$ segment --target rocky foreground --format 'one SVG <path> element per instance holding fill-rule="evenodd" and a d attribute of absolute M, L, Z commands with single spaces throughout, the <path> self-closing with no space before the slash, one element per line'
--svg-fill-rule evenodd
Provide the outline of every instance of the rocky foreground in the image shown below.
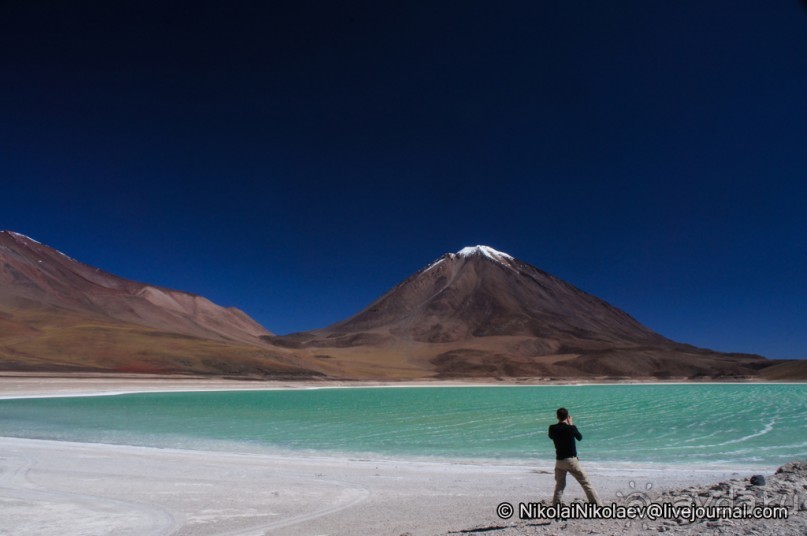
<path fill-rule="evenodd" d="M 712 485 L 675 490 L 657 491 L 651 489 L 630 491 L 621 496 L 615 505 L 639 507 L 653 504 L 700 507 L 746 507 L 749 511 L 761 506 L 766 514 L 774 514 L 774 507 L 780 507 L 778 514 L 786 514 L 786 518 L 772 519 L 728 519 L 713 515 L 693 520 L 677 517 L 627 520 L 623 519 L 540 519 L 518 520 L 517 510 L 511 519 L 495 526 L 477 527 L 449 532 L 448 534 L 481 534 L 499 536 L 562 534 L 573 535 L 600 535 L 621 534 L 634 535 L 658 533 L 695 535 L 708 534 L 726 534 L 780 536 L 807 536 L 807 460 L 785 464 L 772 476 L 757 475 L 746 479 L 734 479 Z M 578 485 L 570 479 L 569 486 Z M 538 503 L 547 506 L 545 502 Z"/>

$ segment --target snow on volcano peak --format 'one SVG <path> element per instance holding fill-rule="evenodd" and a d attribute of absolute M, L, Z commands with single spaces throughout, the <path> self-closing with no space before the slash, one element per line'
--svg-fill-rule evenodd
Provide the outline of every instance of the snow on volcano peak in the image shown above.
<path fill-rule="evenodd" d="M 465 247 L 456 254 L 461 257 L 471 257 L 469 256 L 480 254 L 499 262 L 506 261 L 511 261 L 515 259 L 512 256 L 506 253 L 494 249 L 488 246 L 482 245 L 475 246 Z"/>

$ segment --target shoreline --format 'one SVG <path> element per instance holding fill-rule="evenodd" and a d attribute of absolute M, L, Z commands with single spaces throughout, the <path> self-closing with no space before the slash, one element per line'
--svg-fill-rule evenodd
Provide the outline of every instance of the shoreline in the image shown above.
<path fill-rule="evenodd" d="M 223 391 L 315 390 L 321 389 L 360 388 L 418 388 L 477 387 L 548 387 L 602 385 L 786 385 L 802 385 L 806 382 L 790 381 L 686 381 L 680 380 L 660 381 L 656 379 L 606 380 L 573 380 L 487 381 L 470 379 L 454 380 L 373 381 L 323 380 L 269 380 L 187 376 L 178 377 L 124 374 L 120 375 L 94 374 L 63 375 L 48 373 L 18 373 L 0 372 L 0 399 L 43 398 L 109 396 L 130 394 Z"/>
<path fill-rule="evenodd" d="M 455 466 L 500 468 L 511 467 L 548 467 L 550 473 L 555 460 L 551 456 L 523 458 L 452 457 L 436 455 L 398 454 L 357 451 L 300 450 L 278 447 L 239 448 L 239 442 L 213 442 L 184 447 L 141 444 L 39 438 L 2 435 L 0 431 L 0 440 L 41 442 L 49 444 L 91 448 L 95 447 L 126 450 L 130 448 L 164 453 L 202 455 L 227 455 L 285 460 L 320 462 L 338 462 L 349 463 L 354 461 L 383 464 L 391 463 L 430 466 Z M 780 465 L 769 463 L 742 463 L 717 461 L 713 463 L 664 461 L 660 462 L 647 461 L 599 460 L 586 457 L 580 460 L 588 472 L 616 476 L 636 472 L 649 475 L 665 475 L 670 472 L 704 476 L 708 478 L 718 476 L 759 473 L 773 473 Z M 547 449 L 543 454 L 552 454 Z"/>

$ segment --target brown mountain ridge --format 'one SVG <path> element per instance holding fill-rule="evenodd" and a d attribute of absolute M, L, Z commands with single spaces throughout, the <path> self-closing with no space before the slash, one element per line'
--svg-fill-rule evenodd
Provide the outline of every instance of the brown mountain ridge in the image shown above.
<path fill-rule="evenodd" d="M 509 255 L 486 246 L 469 247 L 441 257 L 403 281 L 353 317 L 322 329 L 282 336 L 273 335 L 240 310 L 220 306 L 199 295 L 131 281 L 75 260 L 24 235 L 4 230 L 0 234 L 0 370 L 15 371 L 192 374 L 291 379 L 396 380 L 462 378 L 589 378 L 730 378 L 805 379 L 805 362 L 771 361 L 760 356 L 714 352 L 669 340 L 608 303 Z"/>
<path fill-rule="evenodd" d="M 267 348 L 261 337 L 271 334 L 239 309 L 222 307 L 198 295 L 131 281 L 79 262 L 56 250 L 18 233 L 3 230 L 0 234 L 0 367 L 4 370 L 37 371 L 84 371 L 162 373 L 243 374 L 259 373 L 296 376 L 311 376 L 311 371 L 294 363 L 285 352 Z"/>

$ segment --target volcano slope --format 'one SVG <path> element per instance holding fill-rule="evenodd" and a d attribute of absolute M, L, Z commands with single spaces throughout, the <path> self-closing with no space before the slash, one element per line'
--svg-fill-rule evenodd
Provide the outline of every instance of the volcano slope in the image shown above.
<path fill-rule="evenodd" d="M 331 374 L 347 378 L 405 379 L 429 377 L 438 378 L 562 378 L 566 379 L 681 378 L 754 378 L 760 370 L 778 363 L 756 355 L 720 353 L 673 341 L 649 329 L 618 308 L 516 258 L 487 246 L 474 246 L 444 255 L 403 281 L 353 317 L 323 329 L 267 338 L 272 344 L 328 364 Z"/>

